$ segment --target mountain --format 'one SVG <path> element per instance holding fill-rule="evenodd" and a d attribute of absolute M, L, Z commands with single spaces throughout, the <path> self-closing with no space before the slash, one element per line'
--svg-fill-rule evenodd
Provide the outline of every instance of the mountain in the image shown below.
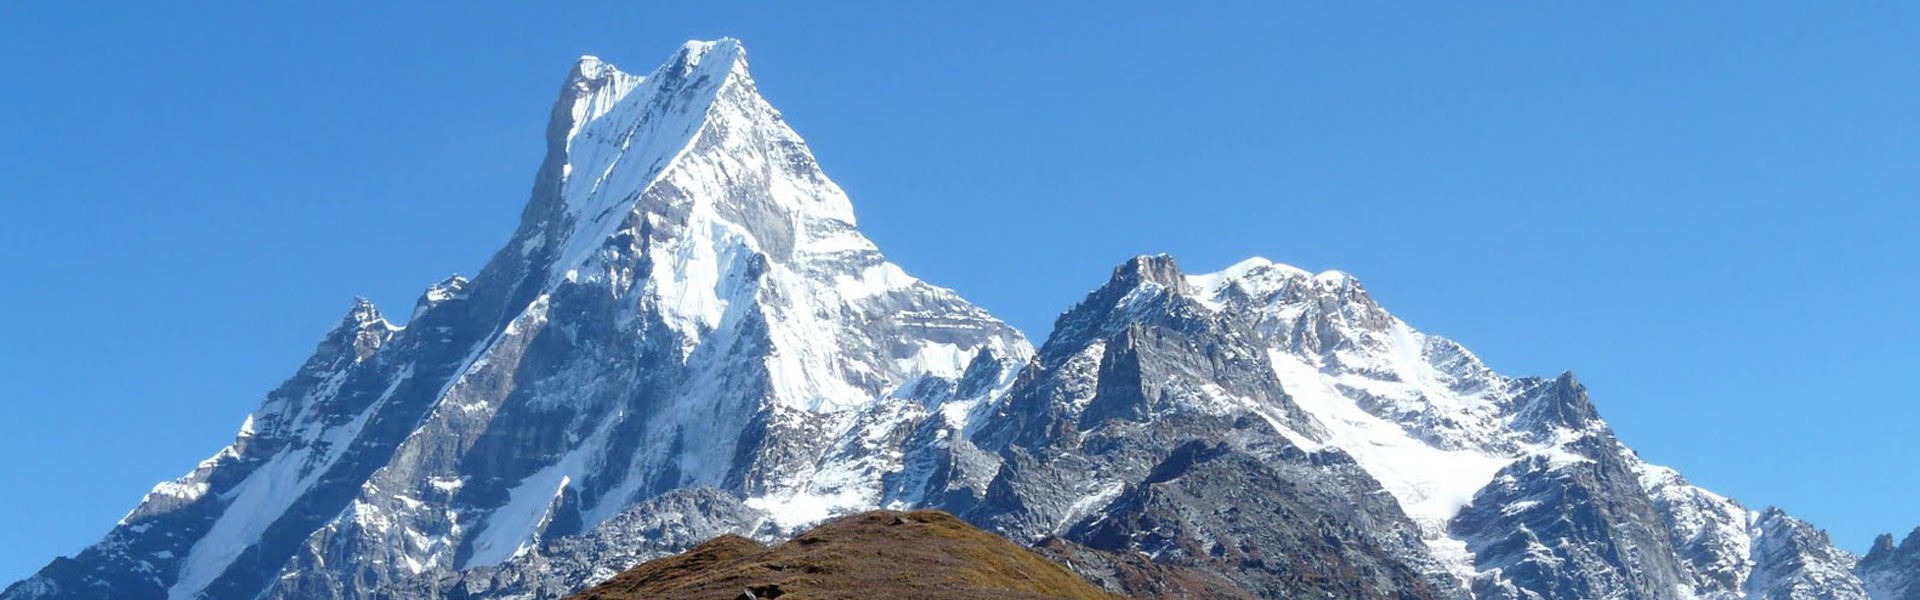
<path fill-rule="evenodd" d="M 1876 539 L 1871 550 L 1856 566 L 1856 571 L 1874 600 L 1920 600 L 1920 528 L 1916 528 L 1896 547 L 1893 535 L 1882 535 Z"/>
<path fill-rule="evenodd" d="M 649 561 L 571 598 L 578 600 L 610 600 L 670 598 L 726 600 L 793 597 L 819 599 L 911 598 L 933 600 L 1118 600 L 1064 568 L 1031 551 L 938 511 L 876 511 L 833 519 L 775 547 L 767 547 L 741 536 L 721 536 L 679 555 Z"/>
<path fill-rule="evenodd" d="M 898 468 L 888 443 L 944 410 L 993 395 L 1031 350 L 1017 332 L 951 292 L 919 281 L 889 262 L 857 231 L 848 198 L 822 172 L 801 139 L 759 95 L 737 41 L 689 43 L 647 77 L 629 76 L 594 58 L 582 58 L 563 85 L 547 131 L 548 151 L 517 232 L 472 281 L 455 277 L 428 288 L 402 327 L 360 301 L 305 365 L 250 417 L 234 442 L 178 481 L 161 484 L 99 544 L 11 589 L 6 597 L 351 597 L 434 570 L 497 566 L 547 540 L 588 531 L 670 491 L 701 487 L 726 489 L 769 524 L 795 526 L 880 502 L 880 476 Z"/>
<path fill-rule="evenodd" d="M 973 429 L 924 446 L 939 476 L 895 498 L 942 507 L 1022 541 L 1057 534 L 1099 550 L 1150 555 L 1157 563 L 1212 569 L 1256 595 L 1424 598 L 1865 598 L 1860 582 L 1847 574 L 1853 560 L 1817 530 L 1776 510 L 1755 511 L 1689 484 L 1674 471 L 1645 463 L 1616 440 L 1575 377 L 1513 378 L 1498 375 L 1454 342 L 1418 332 L 1385 311 L 1353 276 L 1336 272 L 1315 274 L 1257 259 L 1208 275 L 1186 275 L 1168 257 L 1141 257 L 1118 268 L 1107 283 L 1061 317 L 1033 362 Z"/>
<path fill-rule="evenodd" d="M 1041 347 L 954 293 L 910 277 L 857 231 L 851 203 L 754 83 L 738 41 L 690 42 L 645 77 L 585 56 L 568 74 L 548 122 L 547 151 L 517 231 L 477 275 L 429 285 L 401 325 L 359 300 L 304 364 L 249 417 L 234 441 L 181 479 L 160 484 L 100 542 L 0 592 L 0 598 L 557 598 L 727 533 L 772 542 L 832 517 L 879 508 L 937 508 L 1051 556 L 1111 590 L 1143 597 L 1594 598 L 1901 598 L 1917 569 L 1893 549 L 1857 561 L 1815 528 L 1776 509 L 1752 510 L 1644 461 L 1618 441 L 1574 375 L 1538 378 L 1499 375 L 1459 344 L 1415 330 L 1386 311 L 1351 274 L 1308 272 L 1256 258 L 1212 274 L 1188 274 L 1167 256 L 1135 257 L 1061 317 Z"/>

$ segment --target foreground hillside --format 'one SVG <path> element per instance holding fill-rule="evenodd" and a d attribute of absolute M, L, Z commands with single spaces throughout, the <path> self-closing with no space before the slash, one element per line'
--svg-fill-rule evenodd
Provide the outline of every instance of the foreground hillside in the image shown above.
<path fill-rule="evenodd" d="M 939 511 L 873 511 L 831 521 L 772 548 L 736 535 L 721 536 L 678 555 L 650 561 L 575 596 L 575 600 L 632 600 L 661 598 L 731 600 L 742 598 L 817 600 L 868 598 L 910 598 L 930 600 L 1033 600 L 1118 599 L 1041 556 Z"/>

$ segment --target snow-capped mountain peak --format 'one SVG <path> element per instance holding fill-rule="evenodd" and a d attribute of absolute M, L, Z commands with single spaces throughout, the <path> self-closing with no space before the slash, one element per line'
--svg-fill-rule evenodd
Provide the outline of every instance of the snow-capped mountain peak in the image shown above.
<path fill-rule="evenodd" d="M 1615 439 L 1577 378 L 1503 377 L 1459 344 L 1416 330 L 1387 311 L 1354 276 L 1250 259 L 1211 274 L 1187 274 L 1167 255 L 1131 258 L 1061 318 L 1037 354 L 1020 334 L 954 293 L 907 275 L 857 230 L 851 202 L 755 84 L 739 41 L 689 42 L 643 77 L 588 55 L 568 69 L 548 119 L 547 151 L 517 230 L 479 273 L 427 286 L 403 328 L 358 299 L 305 363 L 247 419 L 233 442 L 180 479 L 159 485 L 102 542 L 0 593 L 0 598 L 551 598 L 724 532 L 777 537 L 832 516 L 883 506 L 943 508 L 1021 542 L 1057 537 L 1160 569 L 1188 570 L 1259 596 L 1385 598 L 1863 598 L 1852 560 L 1816 529 L 1777 511 L 1750 511 L 1641 459 Z M 1880 548 L 1860 566 L 1875 590 L 1910 590 L 1911 543 Z"/>
<path fill-rule="evenodd" d="M 822 171 L 803 141 L 757 91 L 738 41 L 688 42 L 646 77 L 629 75 L 594 57 L 583 57 L 568 71 L 549 119 L 548 151 L 518 231 L 477 277 L 447 279 L 424 290 L 405 328 L 393 326 L 368 302 L 357 302 L 300 373 L 262 404 L 238 440 L 181 481 L 163 485 L 87 558 L 85 573 L 42 577 L 33 589 L 168 598 L 302 596 L 316 590 L 394 582 L 430 571 L 490 567 L 526 555 L 545 541 L 617 521 L 628 509 L 689 488 L 723 489 L 782 527 L 878 504 L 885 475 L 901 468 L 889 443 L 951 402 L 977 402 L 1032 352 L 1018 333 L 946 289 L 925 284 L 886 260 L 856 229 L 850 202 Z"/>

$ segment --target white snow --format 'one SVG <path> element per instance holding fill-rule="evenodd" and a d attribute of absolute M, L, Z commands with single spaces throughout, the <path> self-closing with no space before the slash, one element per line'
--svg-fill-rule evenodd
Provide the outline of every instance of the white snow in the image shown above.
<path fill-rule="evenodd" d="M 1070 505 L 1052 532 L 1057 535 L 1062 533 L 1069 527 L 1079 522 L 1094 511 L 1109 504 L 1125 490 L 1126 484 L 1121 481 L 1110 481 L 1100 485 L 1095 491 L 1085 495 Z"/>
<path fill-rule="evenodd" d="M 471 553 L 461 568 L 497 565 L 527 552 L 538 542 L 538 534 L 548 521 L 555 502 L 574 481 L 584 478 L 590 467 L 604 460 L 602 456 L 616 421 L 609 420 L 600 424 L 579 447 L 548 466 L 523 479 L 509 491 L 509 499 L 504 505 L 486 513 L 477 530 L 470 532 L 472 543 Z"/>
<path fill-rule="evenodd" d="M 563 473 L 567 465 L 561 463 L 547 468 L 524 480 L 509 492 L 510 498 L 507 504 L 488 513 L 484 526 L 472 539 L 472 553 L 463 568 L 470 568 L 497 565 L 509 559 L 523 555 L 532 548 L 554 502 L 571 484 L 571 478 Z"/>
<path fill-rule="evenodd" d="M 1392 495 L 1420 529 L 1431 552 L 1449 571 L 1466 581 L 1477 573 L 1465 541 L 1449 537 L 1447 525 L 1503 468 L 1526 456 L 1545 455 L 1556 468 L 1586 459 L 1562 446 L 1578 437 L 1571 431 L 1545 443 L 1534 443 L 1508 427 L 1506 381 L 1455 344 L 1417 332 L 1370 303 L 1354 277 L 1341 271 L 1312 272 L 1254 257 L 1216 273 L 1187 276 L 1194 297 L 1214 311 L 1254 310 L 1269 341 L 1268 358 L 1286 394 L 1319 425 L 1319 430 L 1293 431 L 1276 408 L 1239 401 L 1304 448 L 1336 447 L 1348 454 Z M 1231 304 L 1233 288 L 1252 298 L 1255 305 Z M 1323 321 L 1335 329 L 1323 332 Z"/>
<path fill-rule="evenodd" d="M 410 366 L 395 376 L 381 396 L 344 425 L 315 430 L 293 450 L 276 455 L 223 497 L 229 501 L 214 524 L 194 545 L 182 562 L 179 578 L 168 592 L 170 600 L 192 599 L 215 579 L 299 498 L 341 457 L 358 436 L 368 419 L 380 409 L 398 386 L 413 375 Z"/>
<path fill-rule="evenodd" d="M 569 216 L 575 224 L 555 271 L 560 272 L 575 268 L 598 251 L 601 244 L 623 226 L 633 195 L 645 193 L 698 137 L 698 133 L 708 122 L 708 107 L 735 69 L 744 69 L 743 56 L 737 42 L 717 42 L 689 42 L 681 51 L 688 54 L 688 72 L 670 73 L 677 66 L 670 62 L 645 79 L 625 75 L 607 66 L 595 70 L 610 79 L 608 85 L 576 102 L 573 110 L 575 125 L 567 140 L 568 170 L 562 190 Z M 681 92 L 694 96 L 691 103 L 675 106 L 675 110 L 662 110 L 663 93 L 678 80 L 698 81 L 704 78 L 708 83 Z"/>
<path fill-rule="evenodd" d="M 209 486 L 206 482 L 184 479 L 168 482 L 164 482 L 155 486 L 151 492 L 152 495 L 164 496 L 186 501 L 197 499 L 209 491 Z"/>
<path fill-rule="evenodd" d="M 1220 271 L 1206 274 L 1188 275 L 1187 279 L 1190 286 L 1203 293 L 1199 295 L 1200 299 L 1211 301 L 1212 296 L 1216 295 L 1224 286 L 1245 277 L 1249 273 L 1257 269 L 1270 268 L 1277 264 L 1265 258 L 1256 256 L 1234 264 Z"/>
<path fill-rule="evenodd" d="M 1412 436 L 1400 425 L 1370 414 L 1334 388 L 1334 380 L 1292 354 L 1275 350 L 1269 355 L 1285 391 L 1326 429 L 1326 444 L 1343 449 L 1395 496 L 1409 516 L 1436 540 L 1445 530 L 1445 524 L 1514 457 L 1480 450 L 1442 450 Z"/>
<path fill-rule="evenodd" d="M 785 494 L 761 496 L 747 499 L 745 505 L 767 512 L 773 523 L 783 530 L 793 531 L 835 516 L 869 508 L 875 505 L 875 500 L 859 490 L 848 489 L 830 493 L 797 492 Z"/>

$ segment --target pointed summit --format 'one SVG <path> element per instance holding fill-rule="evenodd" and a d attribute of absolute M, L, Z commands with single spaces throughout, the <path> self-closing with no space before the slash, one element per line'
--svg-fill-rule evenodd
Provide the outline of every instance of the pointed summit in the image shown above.
<path fill-rule="evenodd" d="M 363 326 L 384 319 L 374 302 L 364 296 L 357 296 L 352 299 L 350 309 L 343 321 L 343 325 L 348 324 L 355 326 Z"/>
<path fill-rule="evenodd" d="M 353 362 L 366 360 L 379 350 L 396 328 L 387 321 L 374 303 L 365 297 L 355 297 L 347 313 L 341 320 L 323 339 L 320 353 L 328 357 L 351 354 Z"/>
<path fill-rule="evenodd" d="M 748 71 L 745 48 L 735 39 L 685 42 L 669 59 L 643 78 L 625 74 L 595 57 L 582 57 L 570 72 L 549 128 L 549 154 L 521 227 L 512 244 L 527 261 L 526 275 L 540 277 L 539 288 L 570 277 L 596 277 L 659 244 L 677 245 L 701 237 L 715 244 L 711 251 L 724 257 L 731 246 L 782 264 L 852 253 L 860 262 L 879 262 L 873 245 L 857 233 L 850 200 L 822 171 L 801 139 L 762 96 Z"/>
<path fill-rule="evenodd" d="M 855 227 L 851 202 L 754 84 L 737 40 L 688 41 L 646 76 L 628 74 L 593 55 L 569 66 L 550 115 L 546 152 L 517 232 L 471 280 L 451 276 L 423 291 L 404 328 L 391 325 L 370 302 L 358 300 L 300 370 L 264 401 L 233 444 L 180 480 L 164 484 L 76 567 L 53 566 L 36 582 L 0 598 L 42 598 L 70 589 L 83 597 L 197 598 L 438 597 L 439 593 L 384 595 L 376 591 L 427 573 L 500 566 L 558 538 L 585 534 L 635 509 L 696 488 L 783 528 L 877 505 L 885 478 L 899 469 L 906 434 L 953 402 L 976 402 L 1001 391 L 1032 350 L 1017 332 L 950 291 L 919 281 L 891 263 Z"/>
<path fill-rule="evenodd" d="M 1896 547 L 1893 535 L 1889 533 L 1883 533 L 1876 537 L 1869 552 L 1862 560 L 1867 563 L 1874 563 L 1885 559 L 1890 556 L 1896 551 Z"/>
<path fill-rule="evenodd" d="M 1150 283 L 1182 291 L 1186 283 L 1182 272 L 1172 257 L 1166 254 L 1157 255 L 1145 255 L 1134 257 L 1115 269 L 1112 285 L 1130 287 Z"/>
<path fill-rule="evenodd" d="M 582 55 L 577 60 L 569 82 L 583 82 L 600 80 L 610 73 L 617 72 L 613 65 L 604 62 L 598 56 L 590 55 Z"/>

